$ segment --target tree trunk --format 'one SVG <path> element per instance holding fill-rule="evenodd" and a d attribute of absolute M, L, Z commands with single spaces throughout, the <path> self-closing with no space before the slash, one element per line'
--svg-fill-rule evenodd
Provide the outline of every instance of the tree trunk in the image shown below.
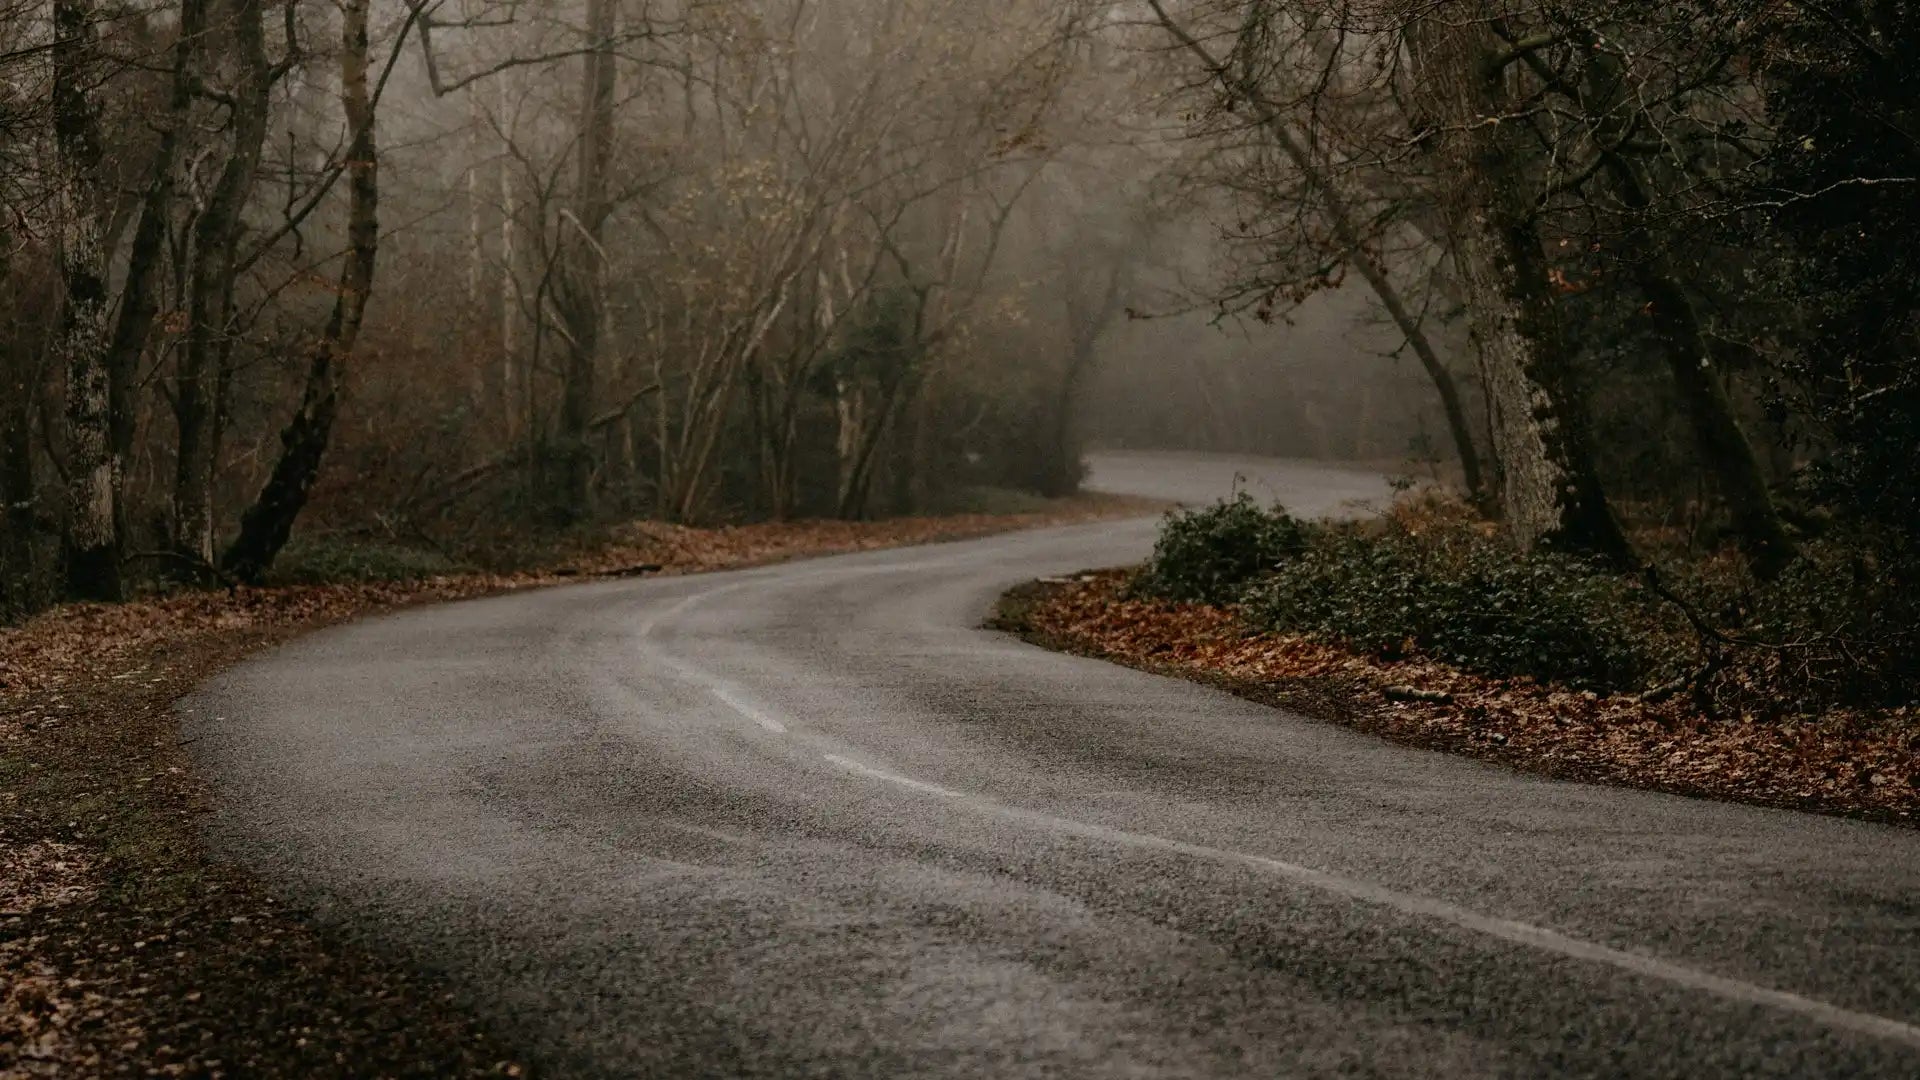
<path fill-rule="evenodd" d="M 911 371 L 902 371 L 878 388 L 880 400 L 874 403 L 863 391 L 856 390 L 861 407 L 854 412 L 851 429 L 843 416 L 841 433 L 842 477 L 836 516 L 845 520 L 865 520 L 870 512 L 871 492 L 879 450 L 892 427 L 901 402 L 920 382 Z"/>
<path fill-rule="evenodd" d="M 851 504 L 858 479 L 858 459 L 863 442 L 862 435 L 866 428 L 864 389 L 849 380 L 836 379 L 834 404 L 836 420 L 835 454 L 838 470 L 835 504 L 836 514 L 845 518 L 847 507 Z"/>
<path fill-rule="evenodd" d="M 1512 115 L 1503 45 L 1485 23 L 1496 13 L 1489 3 L 1463 3 L 1438 8 L 1414 27 L 1410 35 L 1420 80 L 1435 109 L 1446 213 L 1455 261 L 1469 309 L 1501 472 L 1499 500 L 1506 529 L 1518 544 L 1592 553 L 1625 563 L 1633 556 L 1602 491 L 1591 458 L 1585 415 L 1575 394 L 1545 260 L 1535 225 L 1526 167 L 1532 153 L 1526 120 Z"/>
<path fill-rule="evenodd" d="M 1711 345 L 1694 304 L 1668 266 L 1647 220 L 1654 197 L 1635 162 L 1618 150 L 1633 124 L 1623 95 L 1626 85 L 1619 60 L 1607 54 L 1593 51 L 1580 99 L 1584 110 L 1596 120 L 1594 135 L 1615 193 L 1634 220 L 1627 243 L 1633 278 L 1650 305 L 1649 311 L 1697 447 L 1727 503 L 1742 548 L 1755 575 L 1764 580 L 1774 578 L 1795 556 L 1795 546 L 1773 501 L 1758 459 L 1737 419 L 1726 389 L 1714 370 Z"/>
<path fill-rule="evenodd" d="M 34 370 L 23 350 L 0 354 L 0 621 L 19 617 L 39 607 L 43 599 L 35 540 L 37 525 L 35 518 L 36 488 L 34 472 L 33 403 L 38 389 Z M 7 274 L 6 262 L 14 237 L 0 230 L 0 280 Z"/>
<path fill-rule="evenodd" d="M 600 346 L 605 318 L 603 291 L 605 272 L 602 242 L 605 221 L 609 212 L 608 189 L 612 150 L 616 72 L 614 46 L 616 9 L 613 0 L 589 0 L 578 157 L 576 208 L 581 237 L 574 245 L 568 276 L 568 302 L 564 305 L 570 339 L 561 400 L 559 451 L 562 466 L 563 516 L 576 521 L 592 514 L 593 459 L 587 441 L 597 388 Z"/>
<path fill-rule="evenodd" d="M 129 250 L 118 315 L 106 360 L 109 388 L 110 450 L 116 475 L 124 485 L 136 433 L 136 378 L 159 308 L 159 286 L 176 194 L 176 171 L 182 137 L 190 121 L 195 77 L 195 61 L 206 26 L 206 0 L 181 0 L 170 95 Z M 124 551 L 130 531 L 124 497 L 116 500 L 116 538 Z"/>
<path fill-rule="evenodd" d="M 271 74 L 266 55 L 262 22 L 264 0 L 235 0 L 228 18 L 235 61 L 230 153 L 194 229 L 193 267 L 188 286 L 188 328 L 179 363 L 175 409 L 179 435 L 174 504 L 175 547 L 181 553 L 204 564 L 212 565 L 214 524 L 213 479 L 218 438 L 222 337 L 230 330 L 236 274 L 235 253 L 243 213 L 254 187 L 267 128 Z"/>
<path fill-rule="evenodd" d="M 912 437 L 900 464 L 904 474 L 900 507 L 901 512 L 921 513 L 930 508 L 936 487 L 934 474 L 938 449 L 939 415 L 944 390 L 943 367 L 936 366 L 918 383 L 911 402 Z"/>
<path fill-rule="evenodd" d="M 118 600 L 122 592 L 116 525 L 119 484 L 111 451 L 109 376 L 106 361 L 108 340 L 104 205 L 100 189 L 101 146 L 97 115 L 88 93 L 94 82 L 93 6 L 83 0 L 56 0 L 54 5 L 53 96 L 56 202 L 59 219 L 59 265 L 66 298 L 55 349 L 65 368 L 68 472 L 65 581 L 68 594 L 83 599 Z"/>
<path fill-rule="evenodd" d="M 519 398 L 516 375 L 519 345 L 518 327 L 523 316 L 518 284 L 520 267 L 517 234 L 519 213 L 518 198 L 513 171 L 514 159 L 509 152 L 500 155 L 499 174 L 501 209 L 500 244 L 501 277 L 500 288 L 500 403 L 503 424 L 502 435 L 505 442 L 512 443 L 518 435 L 517 415 Z"/>
<path fill-rule="evenodd" d="M 1795 558 L 1796 549 L 1772 499 L 1756 454 L 1735 416 L 1731 400 L 1715 370 L 1705 333 L 1693 304 L 1682 288 L 1645 257 L 1635 260 L 1634 279 L 1650 302 L 1650 313 L 1698 449 L 1728 505 L 1740 543 L 1754 574 L 1763 580 L 1772 579 Z"/>
<path fill-rule="evenodd" d="M 1078 493 L 1082 479 L 1083 451 L 1077 419 L 1077 406 L 1086 378 L 1090 371 L 1101 326 L 1076 330 L 1066 369 L 1053 405 L 1052 428 L 1047 452 L 1055 459 L 1043 469 L 1041 494 L 1050 497 L 1063 497 Z"/>
<path fill-rule="evenodd" d="M 239 534 L 222 559 L 229 574 L 247 583 L 260 581 L 286 543 L 319 474 L 339 404 L 339 366 L 352 354 L 369 300 L 376 267 L 378 240 L 378 156 L 368 74 L 368 0 L 351 0 L 343 6 L 340 64 L 342 103 L 351 134 L 348 147 L 349 249 L 341 272 L 334 306 L 321 340 L 314 346 L 300 406 L 281 434 L 282 453 L 267 483 L 242 518 Z"/>

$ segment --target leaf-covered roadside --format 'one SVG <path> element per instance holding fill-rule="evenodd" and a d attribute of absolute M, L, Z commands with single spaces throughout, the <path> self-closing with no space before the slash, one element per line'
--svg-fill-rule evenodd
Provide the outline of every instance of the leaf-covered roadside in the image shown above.
<path fill-rule="evenodd" d="M 560 553 L 550 564 L 521 572 L 184 593 L 119 605 L 75 605 L 0 631 L 0 1077 L 152 1075 L 233 1076 L 519 1076 L 525 1068 L 431 983 L 404 968 L 331 939 L 238 868 L 215 859 L 202 847 L 196 822 L 210 801 L 181 741 L 171 703 L 205 678 L 252 652 L 316 627 L 394 607 L 604 576 L 708 571 L 813 555 L 963 538 L 997 531 L 1141 512 L 1138 503 L 1080 498 L 1035 513 L 903 519 L 876 523 L 808 522 L 700 530 L 645 523 L 622 527 L 599 544 Z"/>
<path fill-rule="evenodd" d="M 1877 713 L 1837 710 L 1817 718 L 1765 722 L 1707 719 L 1683 695 L 1652 702 L 1640 695 L 1577 691 L 1521 678 L 1490 678 L 1427 659 L 1381 660 L 1296 635 L 1255 632 L 1227 607 L 1144 598 L 1129 592 L 1131 572 L 1114 570 L 1019 589 L 1002 602 L 1000 624 L 1039 644 L 1215 684 L 1233 692 L 1411 745 L 1456 753 L 1558 777 L 1913 824 L 1920 808 L 1920 721 L 1911 707 Z"/>

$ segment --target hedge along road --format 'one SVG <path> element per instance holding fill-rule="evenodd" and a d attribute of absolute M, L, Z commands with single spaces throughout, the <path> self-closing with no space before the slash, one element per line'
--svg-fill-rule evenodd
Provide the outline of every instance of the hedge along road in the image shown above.
<path fill-rule="evenodd" d="M 1920 1076 L 1920 832 L 1543 779 L 1377 741 L 1193 685 L 1035 648 L 977 627 L 998 593 L 1023 579 L 1143 558 L 1154 521 L 1080 526 L 700 577 L 583 585 L 407 612 L 323 632 L 232 671 L 181 705 L 221 797 L 213 836 L 340 932 L 445 975 L 460 997 L 551 1074 L 589 1076 Z M 1313 514 L 1386 493 L 1379 477 L 1299 464 L 1134 453 L 1095 461 L 1098 486 L 1204 502 L 1235 483 Z"/>

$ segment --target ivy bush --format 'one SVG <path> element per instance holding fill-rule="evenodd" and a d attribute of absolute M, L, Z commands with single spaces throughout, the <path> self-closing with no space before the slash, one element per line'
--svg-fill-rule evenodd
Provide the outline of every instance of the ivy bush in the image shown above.
<path fill-rule="evenodd" d="M 1755 582 L 1734 552 L 1662 555 L 1663 597 L 1638 578 L 1569 555 L 1518 552 L 1462 504 L 1430 499 L 1403 499 L 1381 520 L 1335 524 L 1303 522 L 1243 495 L 1209 507 L 1167 516 L 1151 563 L 1132 582 L 1133 594 L 1183 602 L 1234 605 L 1250 630 L 1302 634 L 1387 659 L 1423 656 L 1492 677 L 1527 677 L 1600 692 L 1632 692 L 1696 673 L 1696 697 L 1720 714 L 1771 717 L 1817 714 L 1835 707 L 1882 708 L 1920 703 L 1920 545 L 1894 529 L 1838 531 L 1803 544 L 1801 557 L 1774 581 Z"/>
<path fill-rule="evenodd" d="M 1278 506 L 1263 508 L 1244 492 L 1212 506 L 1169 514 L 1162 526 L 1151 562 L 1132 583 L 1135 594 L 1176 601 L 1223 605 L 1235 601 L 1248 583 L 1304 550 L 1308 528 Z"/>
<path fill-rule="evenodd" d="M 1303 552 L 1244 590 L 1244 617 L 1256 628 L 1307 634 L 1391 659 L 1418 654 L 1495 677 L 1527 676 L 1601 690 L 1639 687 L 1674 665 L 1673 650 L 1664 647 L 1668 619 L 1635 583 L 1563 554 L 1522 554 L 1500 542 L 1468 531 L 1416 534 L 1392 527 L 1325 526 Z"/>

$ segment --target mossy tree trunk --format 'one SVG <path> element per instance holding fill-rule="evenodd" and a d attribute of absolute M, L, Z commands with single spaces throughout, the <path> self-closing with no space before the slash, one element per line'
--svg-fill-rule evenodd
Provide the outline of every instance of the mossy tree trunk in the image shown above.
<path fill-rule="evenodd" d="M 1434 112 L 1446 216 L 1457 273 L 1468 307 L 1499 467 L 1499 504 L 1505 529 L 1519 545 L 1592 553 L 1620 562 L 1631 562 L 1631 551 L 1600 486 L 1591 453 L 1586 417 L 1576 390 L 1535 219 L 1536 200 L 1527 168 L 1536 153 L 1522 103 L 1509 93 L 1509 69 L 1526 45 L 1507 45 L 1489 29 L 1500 5 L 1479 2 L 1443 5 L 1428 12 L 1409 32 L 1418 80 Z"/>

